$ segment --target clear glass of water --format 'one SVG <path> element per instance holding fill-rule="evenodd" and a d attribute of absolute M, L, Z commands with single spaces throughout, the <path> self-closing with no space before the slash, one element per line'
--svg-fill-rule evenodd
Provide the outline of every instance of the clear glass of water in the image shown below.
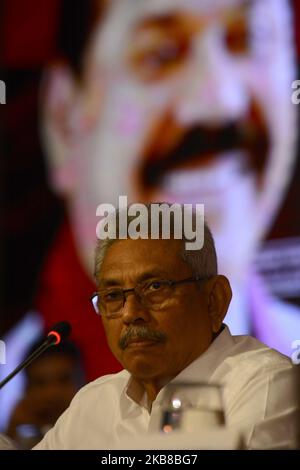
<path fill-rule="evenodd" d="M 167 385 L 163 399 L 163 405 L 160 428 L 162 432 L 169 433 L 174 431 L 189 432 L 193 433 L 208 428 L 215 428 L 225 425 L 225 417 L 222 396 L 222 389 L 220 385 L 205 383 L 199 383 L 180 382 Z"/>

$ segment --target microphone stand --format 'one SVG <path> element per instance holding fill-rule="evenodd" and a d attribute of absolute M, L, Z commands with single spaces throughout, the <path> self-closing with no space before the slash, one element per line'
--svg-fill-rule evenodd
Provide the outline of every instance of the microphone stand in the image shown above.
<path fill-rule="evenodd" d="M 47 337 L 47 338 L 33 353 L 14 369 L 5 379 L 0 382 L 0 389 L 1 389 L 19 372 L 25 368 L 33 361 L 38 357 L 47 349 L 53 345 L 54 345 L 56 341 L 56 337 L 52 334 Z"/>

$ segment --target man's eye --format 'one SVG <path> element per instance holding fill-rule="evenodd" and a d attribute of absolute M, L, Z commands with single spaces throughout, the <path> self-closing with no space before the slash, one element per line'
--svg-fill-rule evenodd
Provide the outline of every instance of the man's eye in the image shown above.
<path fill-rule="evenodd" d="M 186 41 L 169 40 L 165 39 L 157 44 L 134 51 L 131 56 L 131 62 L 135 71 L 145 80 L 157 79 L 161 78 L 165 74 L 172 71 L 173 68 L 181 64 L 186 55 L 187 49 Z"/>
<path fill-rule="evenodd" d="M 164 284 L 163 285 L 162 281 L 154 281 L 150 283 L 149 283 L 147 287 L 147 290 L 152 291 L 156 291 L 162 288 L 163 288 Z"/>
<path fill-rule="evenodd" d="M 122 298 L 122 293 L 119 291 L 112 291 L 110 292 L 105 294 L 104 296 L 104 300 L 107 301 L 111 301 L 118 300 Z"/>
<path fill-rule="evenodd" d="M 167 42 L 161 45 L 160 47 L 146 53 L 143 59 L 145 65 L 149 67 L 156 67 L 170 64 L 177 60 L 180 55 L 180 48 L 178 44 L 171 42 Z"/>

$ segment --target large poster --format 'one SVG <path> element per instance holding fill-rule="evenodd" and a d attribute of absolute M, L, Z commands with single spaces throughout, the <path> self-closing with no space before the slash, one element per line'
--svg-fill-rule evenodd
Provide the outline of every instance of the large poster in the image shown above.
<path fill-rule="evenodd" d="M 96 209 L 100 203 L 118 204 L 119 195 L 126 195 L 130 202 L 165 201 L 205 205 L 205 215 L 214 235 L 219 261 L 219 272 L 229 277 L 233 290 L 233 299 L 226 321 L 233 334 L 249 333 L 291 357 L 294 341 L 300 338 L 300 242 L 298 133 L 298 106 L 292 102 L 292 82 L 297 79 L 296 8 L 286 0 L 247 1 L 243 0 L 170 0 L 52 1 L 40 3 L 32 0 L 22 6 L 16 1 L 4 2 L 4 41 L 3 62 L 7 70 L 2 78 L 6 84 L 4 155 L 6 178 L 4 232 L 6 262 L 4 268 L 2 337 L 30 342 L 43 322 L 47 326 L 65 318 L 73 324 L 73 336 L 83 351 L 89 378 L 118 370 L 119 366 L 107 348 L 100 319 L 94 317 L 88 299 L 93 290 L 93 257 L 97 222 Z M 12 360 L 4 368 L 11 369 Z"/>

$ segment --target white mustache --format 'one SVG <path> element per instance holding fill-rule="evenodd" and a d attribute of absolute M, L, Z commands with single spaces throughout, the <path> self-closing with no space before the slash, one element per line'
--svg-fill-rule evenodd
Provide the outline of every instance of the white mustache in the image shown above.
<path fill-rule="evenodd" d="M 165 341 L 167 337 L 166 337 L 165 333 L 159 332 L 161 331 L 156 331 L 152 330 L 147 327 L 143 326 L 133 326 L 128 328 L 124 334 L 120 337 L 119 344 L 120 349 L 124 350 L 133 340 L 145 340 L 157 342 L 161 342 Z"/>

